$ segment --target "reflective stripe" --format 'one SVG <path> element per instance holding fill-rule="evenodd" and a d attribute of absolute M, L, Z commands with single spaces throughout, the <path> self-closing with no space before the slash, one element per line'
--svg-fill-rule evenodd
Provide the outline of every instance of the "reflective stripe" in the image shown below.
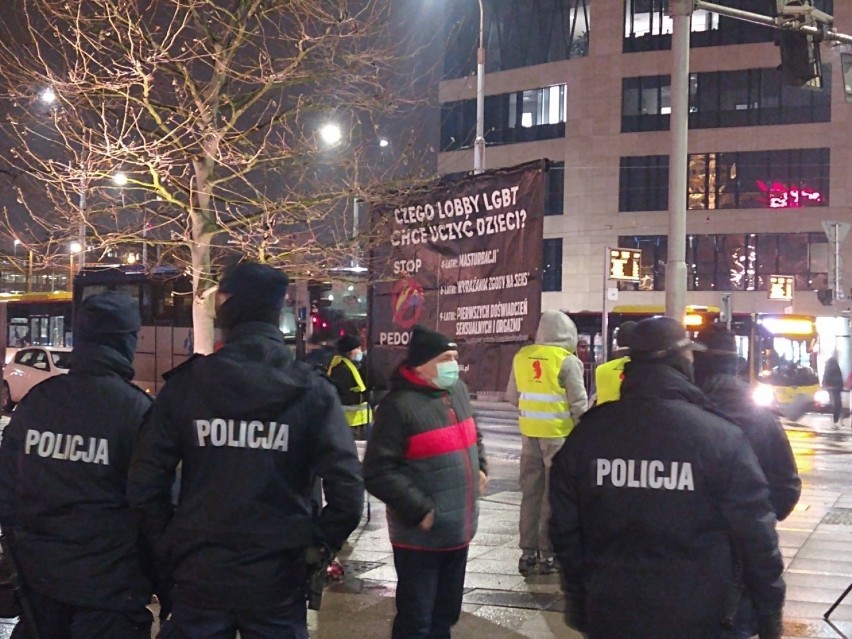
<path fill-rule="evenodd" d="M 545 412 L 521 410 L 519 416 L 534 419 L 548 420 L 553 419 L 571 419 L 571 415 L 570 412 Z"/>
<path fill-rule="evenodd" d="M 370 420 L 370 416 L 369 405 L 366 403 L 362 403 L 358 405 L 343 405 L 344 415 L 348 424 L 352 427 L 362 426 L 368 424 Z"/>
<path fill-rule="evenodd" d="M 555 402 L 559 403 L 567 401 L 566 395 L 562 394 L 532 393 L 520 392 L 520 399 L 523 400 L 549 402 Z"/>
<path fill-rule="evenodd" d="M 355 413 L 363 410 L 366 411 L 368 406 L 365 404 L 353 405 L 355 406 L 344 405 L 343 408 L 345 412 L 351 412 Z"/>

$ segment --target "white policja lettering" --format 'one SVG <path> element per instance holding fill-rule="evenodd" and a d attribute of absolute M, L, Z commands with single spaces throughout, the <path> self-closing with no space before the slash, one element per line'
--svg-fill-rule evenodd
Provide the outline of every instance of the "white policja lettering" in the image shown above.
<path fill-rule="evenodd" d="M 196 440 L 196 445 L 200 447 L 222 447 L 260 449 L 287 452 L 289 448 L 289 425 L 272 422 L 265 423 L 257 420 L 238 420 L 218 418 L 207 420 L 200 419 L 194 420 Z"/>
<path fill-rule="evenodd" d="M 618 488 L 642 488 L 687 491 L 694 491 L 694 480 L 691 462 L 648 460 L 603 459 L 599 457 L 596 461 L 595 485 L 600 486 L 608 485 Z"/>

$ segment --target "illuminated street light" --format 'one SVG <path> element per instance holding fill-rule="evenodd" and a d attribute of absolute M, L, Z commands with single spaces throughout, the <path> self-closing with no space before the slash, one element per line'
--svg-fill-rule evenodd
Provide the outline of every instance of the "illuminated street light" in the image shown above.
<path fill-rule="evenodd" d="M 75 254 L 80 253 L 82 250 L 82 246 L 79 241 L 74 241 L 69 244 L 69 249 L 70 253 Z"/>
<path fill-rule="evenodd" d="M 319 132 L 321 137 L 326 144 L 330 146 L 333 146 L 339 143 L 342 139 L 342 132 L 339 126 L 333 123 L 329 123 L 322 126 Z"/>
<path fill-rule="evenodd" d="M 55 103 L 57 98 L 56 94 L 52 88 L 45 88 L 40 94 L 40 100 L 45 104 L 50 105 Z"/>
<path fill-rule="evenodd" d="M 113 177 L 113 183 L 117 186 L 124 186 L 128 183 L 128 179 L 127 175 L 123 172 L 117 172 Z"/>
<path fill-rule="evenodd" d="M 379 141 L 379 146 L 382 148 L 388 147 L 390 143 L 386 138 L 380 138 Z"/>

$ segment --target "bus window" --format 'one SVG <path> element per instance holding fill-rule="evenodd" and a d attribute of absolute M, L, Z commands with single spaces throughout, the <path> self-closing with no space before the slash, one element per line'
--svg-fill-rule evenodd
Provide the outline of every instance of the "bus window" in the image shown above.
<path fill-rule="evenodd" d="M 49 327 L 50 339 L 49 344 L 54 345 L 64 345 L 65 329 L 65 318 L 62 316 L 53 316 L 49 318 Z"/>

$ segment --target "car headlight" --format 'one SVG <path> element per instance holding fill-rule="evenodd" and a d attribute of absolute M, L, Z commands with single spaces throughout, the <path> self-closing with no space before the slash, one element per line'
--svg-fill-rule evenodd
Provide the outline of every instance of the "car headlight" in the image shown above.
<path fill-rule="evenodd" d="M 754 401 L 757 405 L 767 407 L 773 404 L 775 399 L 773 390 L 770 386 L 759 385 L 753 390 L 752 397 Z"/>
<path fill-rule="evenodd" d="M 827 405 L 831 402 L 829 393 L 826 390 L 822 389 L 815 392 L 813 398 L 815 403 L 822 405 Z"/>

